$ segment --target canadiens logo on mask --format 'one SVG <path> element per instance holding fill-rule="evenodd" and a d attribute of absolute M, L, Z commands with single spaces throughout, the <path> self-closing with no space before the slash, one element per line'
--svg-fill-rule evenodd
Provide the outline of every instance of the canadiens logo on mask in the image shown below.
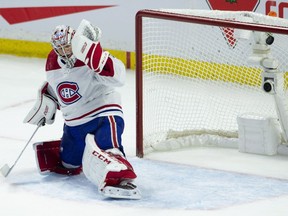
<path fill-rule="evenodd" d="M 75 103 L 77 101 L 82 97 L 78 92 L 79 88 L 77 84 L 78 83 L 70 82 L 63 82 L 59 84 L 57 88 L 58 95 L 60 96 L 61 100 L 63 103 L 68 105 L 69 104 Z"/>

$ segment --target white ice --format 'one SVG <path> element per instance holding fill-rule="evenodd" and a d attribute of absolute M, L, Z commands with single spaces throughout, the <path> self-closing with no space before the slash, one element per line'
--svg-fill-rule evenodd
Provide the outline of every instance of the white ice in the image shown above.
<path fill-rule="evenodd" d="M 38 173 L 34 157 L 32 143 L 47 140 L 60 139 L 62 132 L 62 116 L 58 113 L 54 124 L 40 128 L 15 167 L 7 178 L 0 176 L 0 214 L 12 216 L 21 215 L 35 215 L 48 216 L 65 215 L 70 216 L 89 215 L 136 215 L 140 216 L 153 215 L 163 215 L 167 216 L 182 215 L 204 216 L 237 215 L 288 216 L 288 167 L 287 156 L 264 156 L 252 154 L 241 153 L 236 149 L 230 149 L 207 147 L 195 147 L 188 149 L 171 152 L 151 153 L 143 159 L 136 158 L 135 153 L 135 71 L 128 71 L 126 85 L 118 90 L 122 93 L 123 105 L 125 114 L 126 128 L 123 137 L 123 142 L 128 158 L 133 165 L 138 175 L 136 183 L 142 192 L 142 199 L 138 201 L 132 200 L 114 200 L 106 199 L 99 195 L 95 186 L 86 180 L 83 174 L 78 176 L 70 177 L 55 175 L 43 176 Z M 34 104 L 38 88 L 45 79 L 45 74 L 44 70 L 45 60 L 1 55 L 0 60 L 0 142 L 0 167 L 7 163 L 11 166 L 36 128 L 34 126 L 22 123 L 25 116 Z"/>

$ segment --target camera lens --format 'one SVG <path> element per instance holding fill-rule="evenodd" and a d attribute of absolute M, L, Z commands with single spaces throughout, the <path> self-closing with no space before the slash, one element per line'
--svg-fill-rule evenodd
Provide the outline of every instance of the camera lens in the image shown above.
<path fill-rule="evenodd" d="M 266 40 L 266 44 L 268 45 L 272 45 L 274 41 L 274 37 L 271 35 L 269 35 Z"/>
<path fill-rule="evenodd" d="M 270 92 L 271 92 L 273 88 L 273 84 L 269 81 L 266 81 L 263 85 L 263 87 L 264 91 L 269 93 Z"/>

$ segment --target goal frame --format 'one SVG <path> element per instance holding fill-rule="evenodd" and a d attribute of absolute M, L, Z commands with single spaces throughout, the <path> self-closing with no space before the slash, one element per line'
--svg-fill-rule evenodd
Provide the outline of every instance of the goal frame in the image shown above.
<path fill-rule="evenodd" d="M 217 19 L 213 18 L 202 17 L 190 15 L 180 14 L 155 10 L 146 9 L 138 11 L 135 17 L 135 41 L 136 63 L 136 156 L 142 158 L 144 157 L 143 136 L 143 77 L 142 68 L 143 48 L 142 37 L 143 27 L 142 22 L 143 18 L 152 18 L 166 20 L 185 22 L 198 24 L 205 25 L 213 25 L 221 27 L 236 28 L 246 30 L 261 31 L 263 32 L 268 31 L 272 33 L 284 34 L 288 34 L 288 29 L 280 26 L 267 26 L 262 24 L 250 23 L 245 23 L 238 21 Z"/>

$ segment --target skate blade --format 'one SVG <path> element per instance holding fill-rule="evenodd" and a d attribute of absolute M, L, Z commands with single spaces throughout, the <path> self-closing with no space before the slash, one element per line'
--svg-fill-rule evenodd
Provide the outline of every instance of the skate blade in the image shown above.
<path fill-rule="evenodd" d="M 141 194 L 139 190 L 137 188 L 133 189 L 125 189 L 109 186 L 105 186 L 101 191 L 102 195 L 109 198 L 118 199 L 130 199 L 137 200 L 141 199 Z"/>

